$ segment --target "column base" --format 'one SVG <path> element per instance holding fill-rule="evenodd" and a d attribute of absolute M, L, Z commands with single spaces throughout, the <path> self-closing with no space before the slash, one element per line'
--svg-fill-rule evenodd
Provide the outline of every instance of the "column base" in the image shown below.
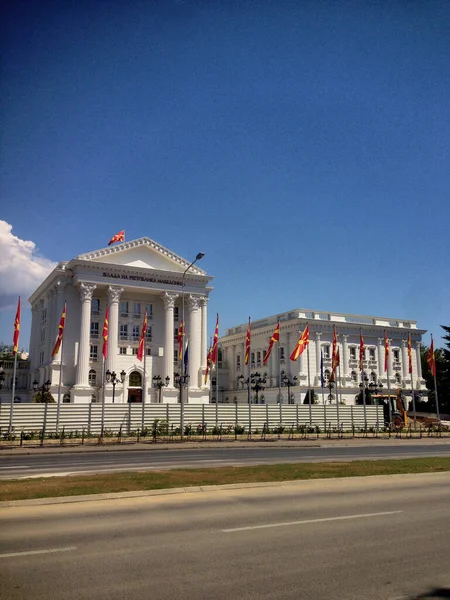
<path fill-rule="evenodd" d="M 71 391 L 71 401 L 74 403 L 91 403 L 92 397 L 96 390 L 90 386 L 79 385 L 75 385 Z"/>

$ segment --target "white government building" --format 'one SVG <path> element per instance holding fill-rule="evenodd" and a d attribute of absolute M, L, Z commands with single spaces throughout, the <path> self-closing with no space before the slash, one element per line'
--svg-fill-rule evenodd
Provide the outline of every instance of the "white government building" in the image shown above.
<path fill-rule="evenodd" d="M 30 346 L 30 381 L 36 379 L 42 387 L 45 381 L 51 380 L 50 392 L 56 397 L 59 389 L 60 370 L 62 369 L 61 399 L 65 402 L 78 403 L 111 401 L 120 402 L 178 402 L 179 390 L 175 385 L 174 374 L 182 370 L 178 354 L 177 335 L 184 305 L 188 350 L 189 400 L 196 403 L 209 403 L 209 386 L 204 385 L 207 350 L 207 305 L 212 277 L 208 276 L 203 270 L 147 237 L 134 240 L 80 255 L 68 262 L 60 262 L 29 299 L 32 309 L 32 320 Z M 136 358 L 145 310 L 148 315 L 144 380 L 144 363 Z M 65 301 L 67 310 L 62 350 L 52 358 L 52 353 Z M 108 354 L 105 362 L 102 355 L 104 318 L 107 306 L 109 311 Z M 104 373 L 116 373 L 118 381 L 115 386 L 105 382 Z M 161 383 L 169 382 L 161 390 L 153 386 L 158 376 Z"/>
<path fill-rule="evenodd" d="M 185 402 L 195 403 L 224 402 L 248 403 L 248 391 L 244 388 L 249 369 L 244 364 L 247 323 L 228 329 L 220 339 L 218 369 L 212 373 L 213 388 L 204 383 L 207 351 L 207 305 L 212 277 L 199 268 L 147 237 L 80 255 L 68 262 L 61 262 L 29 298 L 32 309 L 29 386 L 34 379 L 41 385 L 50 379 L 52 395 L 57 398 L 61 371 L 61 398 L 63 402 L 79 403 L 102 402 L 151 402 L 178 403 L 180 390 L 175 383 L 175 374 L 182 371 L 178 355 L 177 335 L 184 303 L 189 356 L 188 365 L 189 382 Z M 251 390 L 250 402 L 275 403 L 302 403 L 309 387 L 306 350 L 295 363 L 288 358 L 307 322 L 310 329 L 309 357 L 311 386 L 321 402 L 320 357 L 323 351 L 326 380 L 330 374 L 333 326 L 336 326 L 341 362 L 338 380 L 339 400 L 354 405 L 361 378 L 359 367 L 359 338 L 361 329 L 365 343 L 364 373 L 367 384 L 381 384 L 387 390 L 387 375 L 384 371 L 384 330 L 390 339 L 389 376 L 392 393 L 401 386 L 409 396 L 412 388 L 427 396 L 420 363 L 420 348 L 423 331 L 418 329 L 416 321 L 297 309 L 251 323 L 251 372 L 260 374 L 265 389 Z M 68 302 L 62 353 L 51 356 L 64 303 Z M 136 358 L 145 309 L 148 315 L 144 382 L 144 363 Z M 262 361 L 278 319 L 280 323 L 280 342 L 275 344 L 267 366 Z M 109 310 L 108 356 L 105 363 L 102 354 L 102 331 L 107 306 Z M 412 382 L 408 372 L 407 335 L 411 335 L 413 354 Z M 115 386 L 105 382 L 105 371 L 116 373 L 118 382 Z M 155 382 L 165 383 L 167 378 L 168 386 L 155 387 Z M 289 399 L 285 388 L 289 380 Z M 337 402 L 333 390 L 331 402 Z"/>
<path fill-rule="evenodd" d="M 309 355 L 309 372 L 311 389 L 315 391 L 318 402 L 322 403 L 321 370 L 321 356 L 322 352 L 325 384 L 325 400 L 328 404 L 330 391 L 327 387 L 331 371 L 331 360 L 334 325 L 336 330 L 340 356 L 340 365 L 337 379 L 339 400 L 349 404 L 355 404 L 356 397 L 360 392 L 361 374 L 367 387 L 382 389 L 383 393 L 388 391 L 388 377 L 384 370 L 385 362 L 384 335 L 385 330 L 390 342 L 389 363 L 389 385 L 392 395 L 401 387 L 407 399 L 411 399 L 411 388 L 425 397 L 427 393 L 425 382 L 422 378 L 420 351 L 422 336 L 426 331 L 417 329 L 417 321 L 297 309 L 251 323 L 251 352 L 250 359 L 251 373 L 260 375 L 256 378 L 265 380 L 258 391 L 251 389 L 251 401 L 261 403 L 277 403 L 281 395 L 281 403 L 300 403 L 304 401 L 308 387 L 308 354 L 305 349 L 297 361 L 291 361 L 290 356 L 298 341 L 300 334 L 308 323 L 310 332 Z M 222 353 L 222 369 L 219 373 L 219 385 L 224 387 L 218 400 L 246 402 L 248 391 L 243 389 L 247 384 L 249 368 L 244 365 L 246 335 L 248 323 L 227 329 L 220 341 Z M 267 364 L 263 366 L 263 358 L 278 321 L 280 321 L 280 342 L 275 344 Z M 362 334 L 365 348 L 362 374 L 359 368 L 359 355 L 360 331 Z M 409 372 L 407 348 L 408 333 L 411 337 L 412 355 L 412 381 Z M 336 403 L 336 390 L 331 390 L 332 402 Z"/>

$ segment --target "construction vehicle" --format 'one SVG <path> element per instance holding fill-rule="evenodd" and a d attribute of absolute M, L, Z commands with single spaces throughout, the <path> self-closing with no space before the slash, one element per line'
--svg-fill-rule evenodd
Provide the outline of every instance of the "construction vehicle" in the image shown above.
<path fill-rule="evenodd" d="M 390 423 L 394 429 L 399 430 L 406 426 L 408 422 L 407 411 L 407 406 L 406 399 L 402 392 L 402 388 L 399 388 L 396 393 L 386 394 L 388 393 L 381 393 L 372 395 L 372 400 L 375 405 L 383 405 L 383 417 L 385 426 L 389 427 Z"/>

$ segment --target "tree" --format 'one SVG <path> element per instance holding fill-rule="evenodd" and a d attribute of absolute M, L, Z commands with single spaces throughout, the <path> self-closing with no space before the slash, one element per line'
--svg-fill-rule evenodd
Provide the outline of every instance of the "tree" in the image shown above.
<path fill-rule="evenodd" d="M 39 391 L 33 398 L 33 402 L 36 403 L 55 403 L 55 399 L 54 398 L 50 392 L 45 392 L 42 395 L 42 391 Z"/>
<path fill-rule="evenodd" d="M 316 404 L 317 402 L 317 396 L 314 390 L 308 390 L 305 395 L 304 399 L 303 404 L 309 404 L 309 394 L 311 394 L 311 404 Z"/>
<path fill-rule="evenodd" d="M 446 342 L 446 348 L 435 348 L 436 373 L 436 384 L 438 395 L 440 413 L 450 414 L 450 326 L 441 326 L 447 334 L 443 338 Z M 431 373 L 430 368 L 426 359 L 429 347 L 423 346 L 421 350 L 421 355 L 422 375 L 426 382 L 427 389 L 429 390 L 428 397 L 428 402 L 420 401 L 416 403 L 416 410 L 426 412 L 436 412 L 436 403 L 434 378 Z"/>

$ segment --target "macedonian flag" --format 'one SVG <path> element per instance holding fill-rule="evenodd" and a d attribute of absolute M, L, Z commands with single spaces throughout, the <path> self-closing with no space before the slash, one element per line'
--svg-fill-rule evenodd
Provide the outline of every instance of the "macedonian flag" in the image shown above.
<path fill-rule="evenodd" d="M 13 345 L 13 352 L 14 356 L 17 353 L 18 349 L 20 329 L 21 309 L 21 304 L 20 297 L 19 295 L 15 320 L 14 324 Z"/>
<path fill-rule="evenodd" d="M 290 360 L 296 361 L 303 352 L 309 343 L 309 325 L 307 324 L 300 337 L 298 341 L 296 346 L 290 356 Z"/>
<path fill-rule="evenodd" d="M 124 242 L 125 237 L 125 233 L 124 229 L 113 236 L 108 243 L 108 246 L 114 243 L 119 242 Z"/>

